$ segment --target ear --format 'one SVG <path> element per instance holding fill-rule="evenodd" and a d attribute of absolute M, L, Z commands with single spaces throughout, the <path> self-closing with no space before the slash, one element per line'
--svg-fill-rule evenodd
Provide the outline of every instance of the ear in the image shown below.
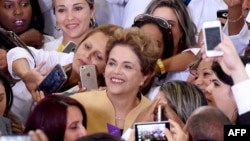
<path fill-rule="evenodd" d="M 89 17 L 94 18 L 95 17 L 96 9 L 96 3 L 95 5 L 94 3 L 93 8 L 91 11 L 91 15 L 90 13 L 91 16 Z"/>

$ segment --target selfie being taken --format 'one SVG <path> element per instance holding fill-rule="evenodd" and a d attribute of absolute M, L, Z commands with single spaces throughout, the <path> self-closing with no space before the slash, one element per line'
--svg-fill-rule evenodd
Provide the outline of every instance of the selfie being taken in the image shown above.
<path fill-rule="evenodd" d="M 250 59 L 248 55 L 250 36 L 249 28 L 250 0 L 36 0 L 0 0 L 0 140 L 51 141 L 82 141 L 86 140 L 95 141 L 161 141 L 234 140 L 249 140 L 246 135 L 232 137 L 225 133 L 232 128 L 250 127 L 250 94 Z"/>

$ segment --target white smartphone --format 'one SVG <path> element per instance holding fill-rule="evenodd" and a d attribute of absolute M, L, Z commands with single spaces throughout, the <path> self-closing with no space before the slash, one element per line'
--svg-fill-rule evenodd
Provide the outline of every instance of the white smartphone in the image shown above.
<path fill-rule="evenodd" d="M 65 46 L 65 47 L 62 52 L 67 53 L 74 52 L 77 46 L 77 44 L 75 42 L 71 41 L 69 41 Z"/>
<path fill-rule="evenodd" d="M 223 55 L 223 53 L 222 51 L 218 51 L 214 49 L 220 42 L 221 44 L 222 39 L 221 22 L 216 20 L 217 21 L 212 21 L 204 22 L 203 25 L 203 29 L 202 27 L 203 32 L 204 42 L 206 53 L 206 54 L 208 57 L 221 56 Z"/>
<path fill-rule="evenodd" d="M 80 75 L 81 83 L 83 88 L 86 88 L 86 91 L 95 90 L 93 89 L 98 89 L 97 76 L 96 68 L 95 65 L 83 65 L 85 66 L 81 66 L 80 69 Z"/>

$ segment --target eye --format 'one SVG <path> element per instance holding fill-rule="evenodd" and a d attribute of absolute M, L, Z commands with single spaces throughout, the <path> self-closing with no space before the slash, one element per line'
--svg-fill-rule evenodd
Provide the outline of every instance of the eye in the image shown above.
<path fill-rule="evenodd" d="M 73 10 L 78 11 L 80 11 L 84 8 L 80 6 L 77 6 L 73 8 L 75 9 Z"/>
<path fill-rule="evenodd" d="M 30 4 L 28 2 L 24 2 L 22 3 L 21 4 L 22 7 L 26 7 Z"/>
<path fill-rule="evenodd" d="M 108 64 L 110 66 L 114 66 L 116 64 L 112 61 L 108 61 L 107 65 Z"/>
<path fill-rule="evenodd" d="M 211 76 L 212 73 L 210 72 L 204 72 L 203 75 L 204 77 L 208 77 Z"/>
<path fill-rule="evenodd" d="M 129 65 L 125 65 L 125 68 L 131 70 L 133 68 Z"/>
<path fill-rule="evenodd" d="M 90 48 L 91 50 L 91 46 L 87 44 L 84 44 L 84 47 L 89 50 Z"/>
<path fill-rule="evenodd" d="M 66 11 L 64 8 L 58 8 L 57 11 L 58 13 L 62 13 Z"/>
<path fill-rule="evenodd" d="M 7 4 L 4 4 L 4 8 L 7 9 L 13 8 L 11 7 L 13 6 L 9 3 L 5 3 Z"/>
<path fill-rule="evenodd" d="M 102 54 L 100 53 L 96 53 L 96 55 L 95 55 L 98 60 L 103 60 Z"/>

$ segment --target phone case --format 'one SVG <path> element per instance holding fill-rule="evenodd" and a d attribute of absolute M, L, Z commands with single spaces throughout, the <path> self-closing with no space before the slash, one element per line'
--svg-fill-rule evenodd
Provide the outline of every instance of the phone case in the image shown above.
<path fill-rule="evenodd" d="M 74 52 L 75 48 L 76 50 L 77 44 L 75 42 L 71 41 L 69 41 L 66 45 L 62 52 L 67 53 Z"/>
<path fill-rule="evenodd" d="M 45 78 L 39 86 L 38 90 L 40 90 L 44 92 L 45 96 L 53 93 L 57 92 L 58 89 L 66 82 L 67 78 L 67 76 L 65 72 L 64 71 L 64 70 L 60 64 L 57 64 L 54 68 Z"/>
<path fill-rule="evenodd" d="M 80 74 L 81 82 L 83 89 L 85 86 L 87 92 L 88 91 L 95 89 L 98 89 L 97 76 L 96 69 L 95 65 L 83 65 L 85 66 L 81 66 L 80 69 Z"/>
<path fill-rule="evenodd" d="M 158 140 L 163 141 L 167 140 L 167 138 L 164 131 L 166 127 L 167 128 L 170 128 L 169 122 L 167 121 L 164 121 L 160 122 L 146 122 L 136 123 L 134 124 L 135 134 L 135 139 L 136 141 L 153 140 Z"/>

